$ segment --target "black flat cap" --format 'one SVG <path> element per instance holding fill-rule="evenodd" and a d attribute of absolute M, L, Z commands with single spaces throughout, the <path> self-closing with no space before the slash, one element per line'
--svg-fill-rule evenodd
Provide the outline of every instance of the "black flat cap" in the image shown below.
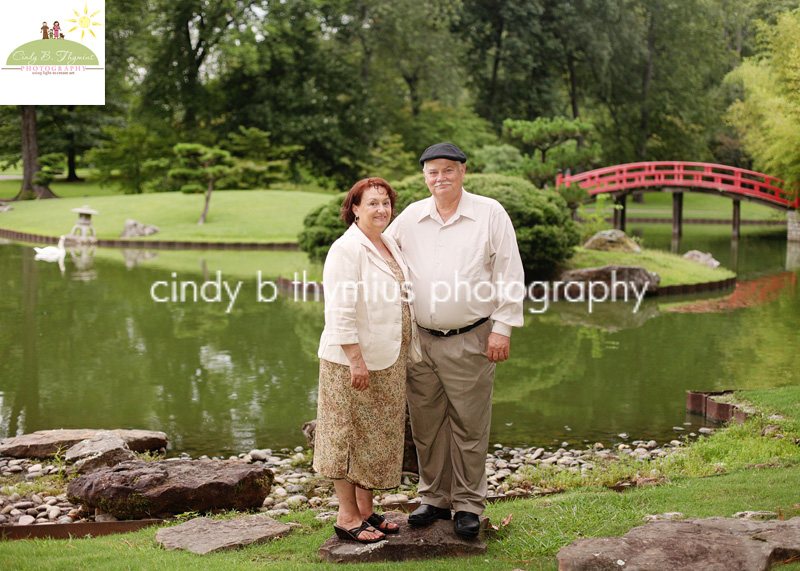
<path fill-rule="evenodd" d="M 419 159 L 420 164 L 423 166 L 426 161 L 443 158 L 446 159 L 466 163 L 467 159 L 466 154 L 455 145 L 449 142 L 445 142 L 432 145 L 426 149 Z"/>

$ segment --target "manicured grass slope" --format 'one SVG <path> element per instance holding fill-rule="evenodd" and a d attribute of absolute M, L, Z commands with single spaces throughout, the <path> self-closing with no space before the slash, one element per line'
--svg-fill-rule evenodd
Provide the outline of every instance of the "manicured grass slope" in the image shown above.
<path fill-rule="evenodd" d="M 78 217 L 69 210 L 86 204 L 101 213 L 91 219 L 99 238 L 114 239 L 119 237 L 126 219 L 131 218 L 143 223 L 157 225 L 162 231 L 141 240 L 232 242 L 295 242 L 304 217 L 313 208 L 332 199 L 330 194 L 280 191 L 221 191 L 213 193 L 207 223 L 202 226 L 196 224 L 203 210 L 204 196 L 199 194 L 165 193 L 130 195 L 82 197 L 40 201 L 26 201 L 13 203 L 14 210 L 0 214 L 0 228 L 22 232 L 54 236 L 69 233 Z"/>
<path fill-rule="evenodd" d="M 661 278 L 661 286 L 696 284 L 722 280 L 736 276 L 733 272 L 723 268 L 711 269 L 701 264 L 685 259 L 678 255 L 658 250 L 643 249 L 641 254 L 633 254 L 588 250 L 582 247 L 577 247 L 575 256 L 567 262 L 567 269 L 574 269 L 601 266 L 612 264 L 641 266 L 649 271 L 657 273 Z"/>

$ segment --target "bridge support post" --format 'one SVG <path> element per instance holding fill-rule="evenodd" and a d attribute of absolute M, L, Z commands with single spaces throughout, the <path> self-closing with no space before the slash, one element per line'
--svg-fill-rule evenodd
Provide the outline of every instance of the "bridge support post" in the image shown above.
<path fill-rule="evenodd" d="M 787 245 L 786 264 L 785 269 L 788 271 L 795 271 L 800 269 L 800 241 L 788 241 Z"/>
<path fill-rule="evenodd" d="M 787 212 L 787 240 L 790 242 L 800 242 L 800 214 L 795 210 L 791 210 Z"/>
<path fill-rule="evenodd" d="M 740 235 L 740 227 L 741 221 L 740 206 L 741 208 L 740 200 L 733 200 L 732 230 L 732 239 L 738 239 Z"/>
<path fill-rule="evenodd" d="M 626 232 L 626 201 L 627 195 L 623 194 L 618 196 L 614 197 L 614 213 L 613 217 L 614 221 L 614 228 Z"/>
<path fill-rule="evenodd" d="M 673 192 L 672 199 L 673 206 L 672 217 L 672 237 L 682 237 L 683 211 L 683 192 Z"/>

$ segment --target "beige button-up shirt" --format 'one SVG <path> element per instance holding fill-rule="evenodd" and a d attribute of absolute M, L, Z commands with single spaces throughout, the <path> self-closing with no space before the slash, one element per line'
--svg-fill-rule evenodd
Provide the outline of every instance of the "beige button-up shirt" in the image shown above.
<path fill-rule="evenodd" d="M 444 331 L 465 327 L 484 317 L 492 317 L 494 332 L 510 336 L 511 328 L 523 326 L 524 274 L 513 225 L 502 205 L 493 199 L 463 191 L 455 213 L 447 222 L 443 222 L 432 197 L 411 204 L 393 221 L 385 233 L 393 237 L 401 249 L 408 265 L 417 321 L 422 327 Z"/>

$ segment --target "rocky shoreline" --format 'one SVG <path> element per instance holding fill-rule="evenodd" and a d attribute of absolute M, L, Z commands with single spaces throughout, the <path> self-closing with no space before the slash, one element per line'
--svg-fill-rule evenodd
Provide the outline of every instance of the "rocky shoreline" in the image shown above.
<path fill-rule="evenodd" d="M 556 450 L 547 450 L 542 447 L 507 447 L 497 444 L 487 457 L 486 466 L 490 502 L 545 493 L 525 486 L 516 475 L 523 469 L 545 469 L 587 475 L 598 465 L 629 457 L 643 462 L 660 459 L 686 447 L 695 433 L 689 433 L 684 440 L 675 440 L 660 444 L 655 441 L 634 440 L 607 448 L 600 442 L 588 445 L 584 449 L 572 448 L 565 442 Z M 116 517 L 97 508 L 90 508 L 71 502 L 66 493 L 66 485 L 73 468 L 57 461 L 0 456 L 0 526 L 19 525 L 38 525 L 117 521 Z M 257 449 L 226 458 L 202 456 L 196 460 L 258 465 L 273 470 L 274 478 L 269 494 L 258 511 L 274 517 L 286 515 L 295 510 L 315 509 L 321 511 L 335 510 L 339 505 L 331 481 L 312 472 L 310 467 L 311 451 L 299 446 L 292 450 Z M 375 494 L 375 505 L 388 509 L 412 510 L 419 500 L 415 497 L 417 474 L 403 473 L 401 487 Z M 181 514 L 153 514 L 166 519 Z M 179 459 L 193 460 L 188 454 L 180 454 Z M 699 432 L 709 434 L 713 429 L 701 428 Z M 620 439 L 628 441 L 627 435 L 621 433 Z"/>

